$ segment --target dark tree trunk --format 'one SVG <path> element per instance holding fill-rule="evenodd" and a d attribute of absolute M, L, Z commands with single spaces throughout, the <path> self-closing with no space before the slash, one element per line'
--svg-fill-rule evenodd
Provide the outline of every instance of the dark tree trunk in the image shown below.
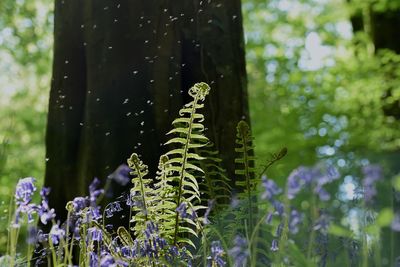
<path fill-rule="evenodd" d="M 142 159 L 154 174 L 160 156 L 166 149 L 160 145 L 166 141 L 165 133 L 171 128 L 171 124 L 182 104 L 188 101 L 187 90 L 196 82 L 204 81 L 209 83 L 212 89 L 205 111 L 209 137 L 216 145 L 230 176 L 234 173 L 234 152 L 235 126 L 240 119 L 248 117 L 244 48 L 240 0 L 189 1 L 185 0 L 133 0 L 129 1 L 93 0 L 77 1 L 55 0 L 55 34 L 53 73 L 51 88 L 46 142 L 47 150 L 47 161 L 45 179 L 45 186 L 51 187 L 50 205 L 56 208 L 60 219 L 65 219 L 65 203 L 76 196 L 87 194 L 87 188 L 94 176 L 104 181 L 108 175 L 134 152 L 141 154 Z"/>

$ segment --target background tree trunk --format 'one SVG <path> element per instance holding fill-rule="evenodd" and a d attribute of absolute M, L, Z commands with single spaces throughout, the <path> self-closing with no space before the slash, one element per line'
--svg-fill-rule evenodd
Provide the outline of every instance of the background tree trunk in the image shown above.
<path fill-rule="evenodd" d="M 122 1 L 98 0 L 75 1 L 55 0 L 54 54 L 53 73 L 50 96 L 46 144 L 47 161 L 45 177 L 45 186 L 51 187 L 50 205 L 56 209 L 60 219 L 65 219 L 65 203 L 76 196 L 87 194 L 87 187 L 95 176 L 104 182 L 108 174 L 127 159 L 132 152 L 137 152 L 153 174 L 157 166 L 159 156 L 166 150 L 162 145 L 166 140 L 165 133 L 171 128 L 171 124 L 182 104 L 188 101 L 187 91 L 195 82 L 206 81 L 213 88 L 206 104 L 205 114 L 209 137 L 216 145 L 231 178 L 234 173 L 234 158 L 235 126 L 240 119 L 248 117 L 248 110 L 241 8 L 240 0 L 189 1 L 185 0 L 146 0 Z"/>

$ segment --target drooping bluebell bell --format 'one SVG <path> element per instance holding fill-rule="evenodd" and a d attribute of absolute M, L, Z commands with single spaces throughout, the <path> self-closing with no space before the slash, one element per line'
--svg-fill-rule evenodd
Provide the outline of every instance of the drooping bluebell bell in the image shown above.
<path fill-rule="evenodd" d="M 298 233 L 299 229 L 299 224 L 301 223 L 303 215 L 301 213 L 294 209 L 292 209 L 290 215 L 289 220 L 289 224 L 288 226 L 290 233 L 294 234 Z"/>
<path fill-rule="evenodd" d="M 185 202 L 182 202 L 176 209 L 176 210 L 181 218 L 183 218 L 183 219 L 188 217 L 187 210 L 187 206 Z"/>
<path fill-rule="evenodd" d="M 229 250 L 229 255 L 233 258 L 235 267 L 241 267 L 246 266 L 249 254 L 248 253 L 248 247 L 246 239 L 238 235 L 237 235 L 234 240 L 234 247 Z"/>
<path fill-rule="evenodd" d="M 113 173 L 108 176 L 109 179 L 111 179 L 117 183 L 122 186 L 126 186 L 130 181 L 131 180 L 129 176 L 131 169 L 125 164 L 121 164 L 121 165 L 117 167 L 117 168 Z"/>
<path fill-rule="evenodd" d="M 49 207 L 48 200 L 48 198 L 47 197 L 50 192 L 50 189 L 43 187 L 40 194 L 42 198 L 41 204 L 38 208 L 38 212 L 40 217 L 40 221 L 45 225 L 56 217 L 55 211 L 54 209 Z"/>
<path fill-rule="evenodd" d="M 209 262 L 209 266 L 219 266 L 217 267 L 225 266 L 226 264 L 226 263 L 223 259 L 224 251 L 221 245 L 221 242 L 219 241 L 212 241 L 211 244 L 211 256 L 208 257 L 208 259 L 212 262 Z"/>
<path fill-rule="evenodd" d="M 53 244 L 55 245 L 59 244 L 59 243 L 65 236 L 65 230 L 59 227 L 59 226 L 58 222 L 57 224 L 53 224 L 53 225 L 49 233 L 49 235 Z"/>
<path fill-rule="evenodd" d="M 95 177 L 92 182 L 89 186 L 89 190 L 90 202 L 91 206 L 96 206 L 96 202 L 98 197 L 102 194 L 104 193 L 104 189 L 98 189 L 98 188 L 100 185 L 100 180 L 96 177 Z"/>
<path fill-rule="evenodd" d="M 270 250 L 274 252 L 278 251 L 279 249 L 278 241 L 277 239 L 273 239 L 272 242 Z"/>
<path fill-rule="evenodd" d="M 261 196 L 262 199 L 272 200 L 270 199 L 273 198 L 273 197 L 282 193 L 282 189 L 279 187 L 277 185 L 273 180 L 269 179 L 265 176 L 263 176 L 262 179 L 262 186 L 263 186 L 265 190 Z"/>
<path fill-rule="evenodd" d="M 102 242 L 102 238 L 103 234 L 101 230 L 96 227 L 89 227 L 87 231 L 87 242 L 92 241 Z"/>

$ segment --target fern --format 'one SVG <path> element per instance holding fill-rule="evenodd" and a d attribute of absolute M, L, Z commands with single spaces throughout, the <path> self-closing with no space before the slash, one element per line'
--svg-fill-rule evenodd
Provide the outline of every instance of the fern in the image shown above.
<path fill-rule="evenodd" d="M 246 201 L 247 207 L 245 214 L 249 216 L 245 220 L 248 229 L 248 233 L 251 233 L 255 221 L 256 207 L 254 193 L 258 183 L 260 180 L 255 178 L 254 157 L 254 149 L 252 143 L 252 138 L 249 125 L 244 121 L 240 121 L 237 126 L 237 137 L 236 141 L 237 147 L 235 150 L 238 154 L 238 157 L 234 160 L 238 167 L 235 169 L 235 174 L 239 176 L 235 183 L 238 189 L 240 190 L 239 195 L 240 198 Z"/>
<path fill-rule="evenodd" d="M 129 166 L 132 170 L 131 175 L 133 176 L 132 181 L 134 185 L 131 189 L 131 199 L 135 203 L 132 207 L 132 211 L 135 212 L 134 217 L 131 218 L 131 222 L 135 224 L 133 228 L 134 234 L 138 239 L 142 239 L 144 230 L 145 230 L 146 222 L 150 220 L 153 212 L 151 202 L 153 198 L 153 193 L 150 184 L 153 181 L 145 176 L 148 174 L 148 167 L 141 161 L 136 153 L 133 153 L 127 161 Z"/>
<path fill-rule="evenodd" d="M 229 184 L 230 180 L 226 175 L 226 170 L 222 166 L 222 160 L 218 157 L 219 151 L 213 150 L 214 144 L 209 142 L 205 147 L 198 149 L 198 153 L 205 159 L 200 162 L 201 167 L 205 172 L 201 183 L 202 193 L 204 192 L 203 201 L 209 199 L 215 200 L 214 207 L 219 204 L 227 204 L 231 198 L 231 185 Z"/>
<path fill-rule="evenodd" d="M 170 173 L 168 166 L 169 157 L 166 155 L 161 155 L 160 159 L 156 179 L 154 194 L 155 196 L 155 216 L 159 225 L 160 229 L 161 236 L 171 241 L 172 237 L 170 231 L 166 231 L 166 229 L 170 229 L 172 227 L 175 213 L 175 205 L 173 197 L 174 197 L 174 187 L 169 183 L 167 178 Z"/>
<path fill-rule="evenodd" d="M 173 128 L 167 135 L 175 135 L 166 144 L 174 145 L 178 147 L 165 154 L 170 158 L 165 163 L 166 180 L 170 184 L 176 185 L 173 197 L 173 202 L 175 203 L 173 224 L 169 225 L 165 225 L 165 235 L 171 237 L 173 245 L 188 244 L 195 247 L 192 241 L 184 236 L 191 235 L 197 236 L 197 234 L 192 228 L 199 229 L 198 221 L 191 214 L 204 207 L 200 205 L 195 206 L 194 203 L 201 203 L 199 187 L 197 180 L 194 173 L 204 173 L 202 169 L 189 161 L 194 160 L 200 160 L 204 159 L 193 150 L 205 146 L 208 140 L 203 134 L 204 128 L 203 124 L 204 116 L 197 111 L 205 106 L 202 103 L 209 92 L 210 88 L 206 83 L 198 83 L 189 89 L 189 94 L 193 99 L 190 103 L 186 104 L 179 112 L 180 117 L 176 119 L 172 122 Z M 186 210 L 187 216 L 181 217 L 178 210 L 182 205 L 186 205 Z"/>

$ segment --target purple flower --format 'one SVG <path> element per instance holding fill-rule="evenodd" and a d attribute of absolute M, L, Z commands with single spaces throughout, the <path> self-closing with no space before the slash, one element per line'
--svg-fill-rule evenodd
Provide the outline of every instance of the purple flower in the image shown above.
<path fill-rule="evenodd" d="M 289 231 L 293 234 L 294 234 L 298 233 L 299 229 L 298 226 L 301 222 L 302 218 L 303 217 L 301 213 L 294 209 L 292 209 L 289 220 Z"/>
<path fill-rule="evenodd" d="M 101 242 L 102 240 L 102 231 L 96 227 L 89 227 L 87 231 L 87 241 L 94 241 Z"/>
<path fill-rule="evenodd" d="M 338 172 L 336 168 L 332 166 L 327 167 L 325 172 L 322 167 L 318 165 L 312 168 L 300 167 L 296 169 L 289 175 L 287 184 L 288 188 L 288 198 L 291 199 L 295 198 L 298 193 L 306 187 L 310 185 L 313 189 L 313 192 L 317 194 L 322 201 L 326 201 L 330 199 L 330 195 L 323 187 L 324 185 L 332 182 L 340 177 Z"/>
<path fill-rule="evenodd" d="M 282 202 L 275 200 L 274 199 L 272 203 L 275 209 L 275 212 L 280 216 L 282 216 L 284 212 L 284 204 Z"/>
<path fill-rule="evenodd" d="M 90 202 L 92 206 L 96 206 L 96 202 L 98 197 L 105 192 L 104 191 L 103 189 L 97 189 L 100 185 L 100 180 L 96 177 L 95 177 L 91 184 L 90 183 L 89 188 Z"/>
<path fill-rule="evenodd" d="M 87 197 L 75 197 L 72 202 L 72 203 L 74 210 L 75 213 L 80 214 L 81 211 L 87 207 L 88 207 L 89 203 L 89 201 Z"/>
<path fill-rule="evenodd" d="M 381 179 L 382 175 L 381 174 L 381 169 L 379 166 L 375 165 L 367 165 L 362 168 L 362 171 L 364 175 L 364 179 L 362 181 L 364 196 L 365 201 L 367 204 L 371 204 L 373 200 L 373 199 L 377 193 L 375 185 L 377 181 Z"/>
<path fill-rule="evenodd" d="M 176 210 L 181 218 L 183 218 L 183 219 L 188 217 L 187 210 L 187 206 L 185 202 L 182 202 L 176 209 Z"/>
<path fill-rule="evenodd" d="M 108 177 L 108 178 L 113 180 L 117 183 L 122 186 L 126 186 L 130 181 L 130 179 L 129 175 L 131 170 L 126 164 L 122 164 L 111 174 Z"/>
<path fill-rule="evenodd" d="M 92 251 L 89 254 L 89 267 L 98 267 L 99 265 L 99 259 L 97 253 L 96 253 Z"/>
<path fill-rule="evenodd" d="M 276 230 L 275 237 L 279 238 L 281 236 L 283 229 L 284 226 L 283 223 L 280 223 L 277 228 Z"/>
<path fill-rule="evenodd" d="M 234 261 L 234 265 L 235 267 L 239 267 L 246 266 L 248 255 L 249 257 L 248 252 L 247 243 L 246 239 L 238 235 L 238 236 L 235 237 L 234 242 L 235 246 L 231 249 L 229 250 L 229 254 L 230 254 Z"/>
<path fill-rule="evenodd" d="M 269 200 L 275 196 L 280 194 L 281 192 L 282 194 L 282 189 L 276 185 L 276 184 L 273 180 L 269 179 L 268 180 L 266 176 L 263 176 L 262 179 L 262 184 L 265 189 L 265 190 L 261 197 L 262 199 L 266 199 Z"/>
<path fill-rule="evenodd" d="M 223 249 L 221 246 L 221 242 L 219 241 L 213 241 L 211 244 L 211 256 L 208 257 L 208 259 L 211 259 L 211 265 L 209 266 L 219 266 L 219 267 L 227 265 L 226 264 L 226 263 L 223 259 L 224 250 Z"/>
<path fill-rule="evenodd" d="M 109 218 L 113 216 L 114 214 L 114 213 L 122 211 L 122 209 L 119 202 L 117 201 L 113 202 L 112 202 L 108 204 L 105 210 L 106 214 L 106 217 Z"/>
<path fill-rule="evenodd" d="M 109 253 L 106 253 L 102 255 L 100 262 L 100 267 L 117 267 L 117 266 L 114 259 Z"/>
<path fill-rule="evenodd" d="M 33 195 L 36 190 L 36 188 L 34 184 L 35 183 L 35 179 L 31 177 L 27 177 L 27 178 L 20 179 L 17 184 L 15 193 L 15 197 L 17 205 L 21 205 L 30 203 Z"/>
<path fill-rule="evenodd" d="M 376 165 L 367 165 L 362 167 L 362 171 L 364 175 L 364 177 L 374 181 L 377 181 L 381 179 L 382 177 L 382 170 L 380 166 Z"/>
<path fill-rule="evenodd" d="M 55 211 L 54 209 L 50 209 L 48 202 L 48 198 L 47 197 L 50 192 L 50 190 L 51 189 L 43 187 L 40 193 L 40 194 L 42 198 L 41 205 L 37 208 L 39 208 L 38 212 L 40 217 L 40 221 L 45 225 L 50 221 L 56 217 Z"/>
<path fill-rule="evenodd" d="M 265 223 L 270 224 L 272 220 L 273 216 L 273 213 L 271 212 L 269 212 L 265 220 Z"/>
<path fill-rule="evenodd" d="M 59 244 L 59 243 L 65 236 L 65 230 L 60 228 L 58 224 L 59 223 L 55 224 L 54 224 L 51 229 L 49 234 L 51 238 L 52 243 L 55 245 Z"/>
<path fill-rule="evenodd" d="M 274 252 L 278 251 L 279 249 L 278 241 L 277 239 L 273 239 L 272 242 L 270 250 Z"/>

